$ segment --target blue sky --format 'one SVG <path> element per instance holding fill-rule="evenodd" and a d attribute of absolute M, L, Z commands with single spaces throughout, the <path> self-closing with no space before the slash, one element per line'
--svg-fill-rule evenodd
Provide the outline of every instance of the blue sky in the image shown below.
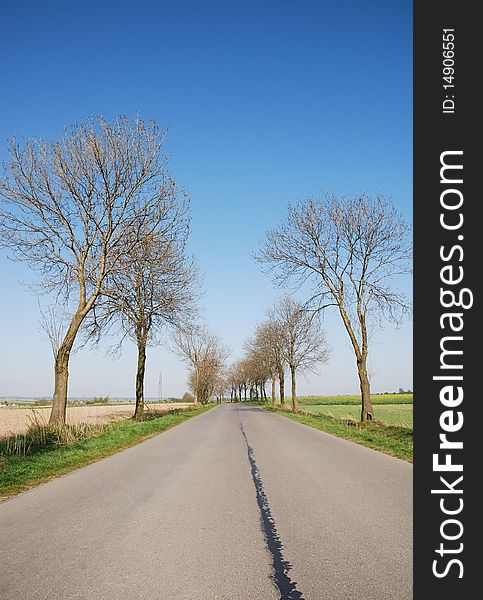
<path fill-rule="evenodd" d="M 348 194 L 380 192 L 391 197 L 408 219 L 412 218 L 412 2 L 399 0 L 267 2 L 52 2 L 9 2 L 2 9 L 2 92 L 0 96 L 0 159 L 6 159 L 5 142 L 13 135 L 57 137 L 66 125 L 91 115 L 139 114 L 168 128 L 167 148 L 171 156 L 171 168 L 178 182 L 188 190 L 192 200 L 192 249 L 204 274 L 206 322 L 232 347 L 232 357 L 239 357 L 244 340 L 280 293 L 252 260 L 251 253 L 266 229 L 283 219 L 288 202 L 326 191 Z M 10 263 L 1 252 L 0 265 L 3 293 L 0 299 L 0 395 L 50 396 L 53 378 L 50 348 L 40 331 L 37 299 L 18 283 L 33 281 L 35 276 L 19 263 Z M 70 392 L 73 396 L 108 394 L 112 396 L 133 396 L 135 348 L 127 345 L 120 359 L 112 362 L 100 351 L 82 350 L 72 358 Z M 412 333 L 409 321 L 397 330 L 389 326 L 374 337 L 371 362 L 375 392 L 412 386 Z M 331 312 L 324 319 L 333 351 L 331 361 L 319 375 L 299 382 L 301 393 L 348 393 L 358 391 L 354 360 L 337 315 Z M 163 372 L 163 395 L 180 395 L 186 388 L 186 368 L 167 349 L 155 348 L 149 351 L 146 385 L 147 396 L 157 396 L 159 371 Z M 410 281 L 401 281 L 400 286 L 410 293 Z"/>

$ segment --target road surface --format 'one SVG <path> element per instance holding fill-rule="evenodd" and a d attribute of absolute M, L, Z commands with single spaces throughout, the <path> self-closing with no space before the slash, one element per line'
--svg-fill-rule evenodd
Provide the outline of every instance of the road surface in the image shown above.
<path fill-rule="evenodd" d="M 5 600 L 196 600 L 226 599 L 239 600 L 303 599 L 308 600 L 409 600 L 412 596 L 412 465 L 334 437 L 278 415 L 245 404 L 224 404 L 134 447 L 6 501 L 0 504 L 0 599 Z"/>

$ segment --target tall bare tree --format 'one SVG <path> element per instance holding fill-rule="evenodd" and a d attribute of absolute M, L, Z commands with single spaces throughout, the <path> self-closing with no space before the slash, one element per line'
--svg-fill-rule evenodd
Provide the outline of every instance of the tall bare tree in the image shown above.
<path fill-rule="evenodd" d="M 32 139 L 21 142 L 15 139 L 9 145 L 10 158 L 0 184 L 0 243 L 14 252 L 12 258 L 23 261 L 39 272 L 41 279 L 38 289 L 42 292 L 54 292 L 66 301 L 75 296 L 71 317 L 55 356 L 53 405 L 50 417 L 50 423 L 63 423 L 65 418 L 68 384 L 68 370 L 71 351 L 82 323 L 97 301 L 107 276 L 118 268 L 123 259 L 129 256 L 148 233 L 163 219 L 175 193 L 175 183 L 167 171 L 167 161 L 162 152 L 164 133 L 153 123 L 147 124 L 140 118 L 130 120 L 122 115 L 110 122 L 100 116 L 74 125 L 58 140 Z"/>
<path fill-rule="evenodd" d="M 280 226 L 267 232 L 266 240 L 255 257 L 273 273 L 275 281 L 281 285 L 294 284 L 300 286 L 310 279 L 313 285 L 310 302 L 316 311 L 334 305 L 338 310 L 355 354 L 362 399 L 361 420 L 371 420 L 373 416 L 367 362 L 369 345 L 368 326 L 371 319 L 381 320 L 385 317 L 398 321 L 409 304 L 402 294 L 391 287 L 393 276 L 410 273 L 411 246 L 408 234 L 409 226 L 388 199 L 379 195 L 373 198 L 363 195 L 349 198 L 327 195 L 320 199 L 308 199 L 289 207 L 288 216 Z"/>
<path fill-rule="evenodd" d="M 177 328 L 173 335 L 174 349 L 185 361 L 190 366 L 189 383 L 194 393 L 195 402 L 206 404 L 210 399 L 216 387 L 223 372 L 225 362 L 228 355 L 228 350 L 217 336 L 211 332 L 205 325 L 189 324 Z"/>
<path fill-rule="evenodd" d="M 138 354 L 136 377 L 136 399 L 135 418 L 141 418 L 144 411 L 144 384 L 147 346 L 158 343 L 165 327 L 177 326 L 194 316 L 196 309 L 195 298 L 195 286 L 197 282 L 197 273 L 193 260 L 186 255 L 186 243 L 189 230 L 188 209 L 187 203 L 181 200 L 174 201 L 155 231 L 142 236 L 142 242 L 136 245 L 128 259 L 122 263 L 122 267 L 107 275 L 100 299 L 91 313 L 92 317 L 89 321 L 89 334 L 96 333 L 97 338 L 106 331 L 121 332 L 120 346 L 126 336 L 137 344 Z"/>
<path fill-rule="evenodd" d="M 283 354 L 290 370 L 291 376 L 291 389 L 292 409 L 295 413 L 297 408 L 296 393 L 296 371 L 314 371 L 320 365 L 327 363 L 330 355 L 325 333 L 321 326 L 318 316 L 308 311 L 300 301 L 288 296 L 283 296 L 269 312 L 269 316 L 274 322 L 279 324 L 283 332 L 284 339 Z"/>

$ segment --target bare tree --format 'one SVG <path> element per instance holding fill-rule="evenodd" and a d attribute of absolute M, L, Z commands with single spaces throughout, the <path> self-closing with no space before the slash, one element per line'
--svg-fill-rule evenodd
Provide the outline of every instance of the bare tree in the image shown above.
<path fill-rule="evenodd" d="M 156 228 L 176 192 L 174 182 L 166 170 L 166 159 L 162 153 L 164 134 L 154 123 L 146 124 L 139 117 L 132 121 L 122 115 L 109 122 L 100 116 L 74 125 L 57 141 L 34 139 L 22 143 L 15 139 L 9 145 L 10 161 L 4 168 L 4 175 L 0 185 L 1 210 L 0 215 L 0 239 L 3 246 L 12 249 L 14 259 L 24 261 L 42 276 L 38 290 L 45 293 L 54 292 L 68 300 L 73 295 L 77 296 L 70 320 L 55 358 L 55 381 L 50 423 L 64 423 L 68 385 L 68 370 L 70 355 L 80 327 L 99 297 L 106 277 L 118 268 L 123 259 L 131 254 L 145 233 Z"/>
<path fill-rule="evenodd" d="M 266 362 L 259 352 L 250 345 L 249 341 L 245 343 L 246 355 L 235 363 L 236 380 L 240 390 L 243 389 L 244 393 L 244 400 L 256 398 L 266 399 L 265 384 L 268 378 L 268 372 L 266 366 Z"/>
<path fill-rule="evenodd" d="M 235 397 L 241 401 L 242 399 L 247 400 L 247 396 L 250 383 L 250 379 L 248 371 L 248 366 L 246 360 L 242 358 L 236 361 L 231 367 L 231 379 L 235 389 Z"/>
<path fill-rule="evenodd" d="M 217 389 L 218 389 L 222 371 L 222 365 L 218 356 L 207 356 L 198 363 L 196 367 L 191 370 L 188 381 L 190 386 L 196 397 L 196 401 L 204 405 L 209 402 Z"/>
<path fill-rule="evenodd" d="M 272 391 L 271 389 L 272 404 L 275 404 L 275 384 L 278 374 L 276 365 L 273 359 L 272 352 L 267 350 L 261 343 L 259 328 L 258 327 L 255 336 L 247 339 L 244 345 L 245 355 L 241 362 L 244 368 L 244 373 L 252 391 L 258 399 L 259 396 L 262 400 L 267 400 L 266 385 L 268 380 L 272 380 Z"/>
<path fill-rule="evenodd" d="M 218 402 L 224 402 L 226 392 L 230 389 L 228 378 L 228 374 L 227 370 L 224 365 L 223 368 L 219 370 L 219 372 L 216 378 L 214 386 L 214 394 Z"/>
<path fill-rule="evenodd" d="M 144 411 L 144 383 L 147 346 L 159 343 L 163 330 L 167 327 L 177 326 L 195 315 L 195 286 L 198 280 L 197 273 L 193 260 L 186 255 L 186 243 L 189 230 L 188 209 L 187 203 L 181 199 L 167 208 L 163 221 L 159 222 L 157 229 L 141 237 L 142 241 L 133 249 L 129 258 L 121 264 L 121 268 L 110 273 L 106 278 L 100 298 L 91 313 L 88 335 L 96 334 L 97 341 L 102 333 L 113 330 L 121 333 L 119 347 L 127 336 L 137 344 L 138 354 L 136 377 L 136 399 L 135 418 L 141 418 Z"/>
<path fill-rule="evenodd" d="M 217 336 L 210 332 L 205 325 L 189 324 L 177 328 L 173 335 L 174 349 L 188 364 L 192 368 L 189 377 L 189 384 L 194 393 L 195 402 L 206 404 L 210 399 L 219 381 L 219 377 L 222 375 L 225 361 L 228 355 L 228 350 Z"/>
<path fill-rule="evenodd" d="M 226 374 L 226 378 L 227 386 L 230 390 L 230 396 L 232 401 L 240 401 L 243 399 L 247 400 L 247 394 L 249 383 L 248 376 L 246 372 L 246 366 L 244 363 L 243 359 L 236 361 L 228 367 Z"/>
<path fill-rule="evenodd" d="M 272 382 L 271 394 L 272 398 L 272 403 L 275 404 L 275 383 L 277 376 L 279 381 L 280 401 L 281 405 L 285 405 L 285 378 L 286 356 L 285 348 L 286 342 L 285 334 L 282 325 L 276 320 L 270 319 L 257 326 L 252 346 L 253 351 L 262 354 L 266 363 L 267 371 Z"/>
<path fill-rule="evenodd" d="M 236 387 L 235 376 L 233 366 L 229 365 L 225 372 L 225 377 L 226 387 L 228 391 L 229 389 L 230 395 L 230 401 L 232 402 L 237 400 Z"/>
<path fill-rule="evenodd" d="M 277 283 L 283 286 L 291 283 L 300 286 L 310 279 L 313 285 L 310 303 L 315 310 L 319 311 L 329 306 L 337 307 L 355 354 L 362 399 L 361 420 L 372 420 L 373 414 L 367 365 L 369 320 L 386 317 L 397 321 L 409 307 L 404 295 L 391 289 L 391 278 L 410 272 L 411 245 L 408 237 L 409 227 L 393 205 L 383 195 L 372 198 L 362 195 L 350 199 L 327 195 L 321 199 L 309 199 L 289 207 L 288 216 L 280 226 L 267 232 L 265 243 L 256 256 L 257 260 L 267 265 Z"/>
<path fill-rule="evenodd" d="M 330 355 L 325 333 L 321 326 L 318 316 L 308 311 L 301 302 L 289 296 L 284 296 L 269 312 L 270 318 L 281 326 L 284 336 L 284 345 L 283 350 L 285 359 L 290 369 L 291 377 L 292 410 L 295 412 L 297 408 L 296 395 L 296 371 L 315 371 L 318 366 L 327 363 Z"/>

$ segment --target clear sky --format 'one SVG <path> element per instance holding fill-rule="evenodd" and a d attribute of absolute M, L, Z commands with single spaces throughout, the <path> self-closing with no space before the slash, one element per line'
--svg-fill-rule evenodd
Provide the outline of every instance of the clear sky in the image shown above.
<path fill-rule="evenodd" d="M 6 159 L 5 144 L 12 135 L 57 137 L 68 124 L 91 115 L 139 114 L 168 128 L 167 147 L 171 156 L 171 169 L 178 182 L 189 191 L 192 201 L 192 249 L 204 274 L 204 317 L 232 349 L 232 358 L 240 357 L 243 342 L 279 294 L 250 256 L 263 232 L 284 218 L 288 202 L 326 191 L 347 194 L 380 192 L 392 198 L 409 221 L 412 217 L 412 4 L 409 0 L 269 1 L 264 2 L 126 1 L 19 1 L 2 3 L 0 122 L 0 159 Z M 9 262 L 4 252 L 0 254 L 0 274 L 3 292 L 0 297 L 0 396 L 50 396 L 53 381 L 51 349 L 41 332 L 37 299 L 18 283 L 36 279 L 22 264 Z M 70 396 L 106 395 L 134 396 L 135 348 L 128 343 L 119 361 L 109 360 L 102 351 L 80 350 L 71 360 Z M 370 362 L 374 392 L 412 387 L 412 327 L 409 321 L 400 328 L 387 327 L 375 335 Z M 299 392 L 316 394 L 355 393 L 357 389 L 355 361 L 337 314 L 328 312 L 325 321 L 333 357 L 320 374 L 300 381 Z M 157 397 L 159 371 L 163 378 L 163 395 L 181 395 L 186 388 L 186 369 L 167 349 L 153 347 L 147 356 L 146 395 Z M 410 294 L 410 281 L 401 281 L 400 286 Z"/>

